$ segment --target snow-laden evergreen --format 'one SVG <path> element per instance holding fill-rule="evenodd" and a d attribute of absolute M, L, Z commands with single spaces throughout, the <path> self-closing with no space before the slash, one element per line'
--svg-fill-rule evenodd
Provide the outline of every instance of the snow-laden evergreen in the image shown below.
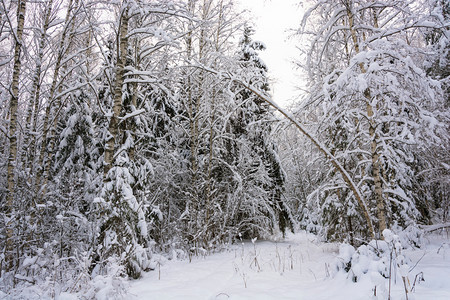
<path fill-rule="evenodd" d="M 350 173 L 370 207 L 372 222 L 378 225 L 378 236 L 386 228 L 396 224 L 405 227 L 419 223 L 428 223 L 443 203 L 436 206 L 429 194 L 428 185 L 416 177 L 426 172 L 423 164 L 429 154 L 430 149 L 442 154 L 448 142 L 448 126 L 446 97 L 441 85 L 448 79 L 442 78 L 442 82 L 428 75 L 424 67 L 425 53 L 433 53 L 438 47 L 430 47 L 425 41 L 429 30 L 446 37 L 445 19 L 436 16 L 437 8 L 431 11 L 425 1 L 416 4 L 380 2 L 348 1 L 344 5 L 330 1 L 316 2 L 305 14 L 300 32 L 305 40 L 309 42 L 305 52 L 306 60 L 298 63 L 309 73 L 309 87 L 310 95 L 305 98 L 299 110 L 299 117 L 305 120 Z M 313 191 L 299 196 L 304 198 L 298 208 L 304 226 L 314 227 L 331 239 L 347 239 L 353 241 L 354 236 L 366 236 L 367 220 L 362 219 L 360 208 L 340 175 L 331 169 L 323 169 L 322 176 L 309 179 L 321 184 Z M 301 164 L 317 167 L 316 162 L 312 160 Z M 318 28 L 316 20 L 323 20 Z M 445 188 L 434 186 L 444 192 Z"/>
<path fill-rule="evenodd" d="M 299 54 L 297 63 L 307 76 L 307 94 L 292 106 L 291 112 L 273 102 L 268 66 L 259 55 L 267 46 L 253 38 L 255 31 L 246 13 L 237 12 L 234 0 L 122 1 L 65 0 L 26 1 L 0 1 L 0 298 L 112 299 L 129 297 L 130 279 L 147 278 L 159 296 L 156 284 L 173 265 L 197 264 L 199 257 L 210 259 L 235 257 L 231 265 L 219 270 L 239 277 L 230 284 L 250 288 L 254 276 L 269 269 L 274 273 L 264 279 L 277 280 L 280 273 L 310 286 L 312 278 L 290 276 L 299 271 L 317 276 L 321 271 L 336 286 L 355 281 L 362 296 L 386 297 L 390 292 L 386 285 L 395 281 L 391 295 L 418 290 L 417 285 L 407 285 L 419 248 L 427 246 L 423 236 L 448 229 L 449 195 L 449 6 L 446 1 L 430 0 L 413 1 L 305 1 L 305 14 L 297 31 Z M 313 253 L 319 265 L 310 260 L 306 269 L 303 248 L 328 254 Z M 429 249 L 439 254 L 447 248 L 444 240 Z M 284 285 L 291 292 L 270 294 L 295 297 L 296 287 Z M 279 242 L 284 238 L 291 242 L 275 244 L 275 253 L 264 239 Z M 258 290 L 239 291 L 243 297 L 258 296 Z M 191 273 L 193 279 L 202 274 L 215 279 L 222 274 Z M 217 298 L 231 296 L 230 291 L 215 291 Z M 428 260 L 446 264 L 445 258 L 435 255 Z M 257 250 L 261 244 L 270 258 L 264 258 Z M 131 290 L 145 292 L 137 281 Z M 317 234 L 301 233 L 301 237 L 289 234 L 303 230 Z M 340 244 L 322 244 L 319 240 L 333 241 Z M 268 292 L 259 281 L 260 292 Z"/>

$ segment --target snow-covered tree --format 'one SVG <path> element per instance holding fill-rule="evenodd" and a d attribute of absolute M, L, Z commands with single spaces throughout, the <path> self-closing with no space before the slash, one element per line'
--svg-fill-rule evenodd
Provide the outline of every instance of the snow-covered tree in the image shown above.
<path fill-rule="evenodd" d="M 369 203 L 373 220 L 378 226 L 378 233 L 395 224 L 405 227 L 427 219 L 427 213 L 418 208 L 424 206 L 417 192 L 417 184 L 414 180 L 415 151 L 430 144 L 439 143 L 439 134 L 443 129 L 443 125 L 432 108 L 442 102 L 442 92 L 438 83 L 428 76 L 421 67 L 422 52 L 425 47 L 424 36 L 419 29 L 424 27 L 442 30 L 442 26 L 423 12 L 424 3 L 394 3 L 379 1 L 320 1 L 315 3 L 305 14 L 301 31 L 310 44 L 306 53 L 306 62 L 302 65 L 308 71 L 311 95 L 303 106 L 316 116 L 318 133 L 335 155 L 352 175 L 362 193 Z M 358 207 L 348 192 L 348 188 L 339 175 L 330 170 L 315 195 L 310 201 L 319 201 L 314 205 L 322 210 L 322 226 L 334 224 L 326 229 L 330 237 L 341 238 L 346 230 L 360 231 L 364 237 L 365 221 L 359 217 Z M 340 227 L 346 223 L 345 215 L 353 226 Z M 318 23 L 324 24 L 318 27 L 311 27 Z"/>
<path fill-rule="evenodd" d="M 285 178 L 278 156 L 277 147 L 273 140 L 272 133 L 273 122 L 277 120 L 268 104 L 248 90 L 243 89 L 236 94 L 238 108 L 231 119 L 232 133 L 236 138 L 234 145 L 239 151 L 239 156 L 234 158 L 239 166 L 238 170 L 246 166 L 241 172 L 248 176 L 242 180 L 247 182 L 246 192 L 256 189 L 254 193 L 245 197 L 250 203 L 244 203 L 241 207 L 240 222 L 250 227 L 254 224 L 258 229 L 254 231 L 261 234 L 261 228 L 266 228 L 280 230 L 284 233 L 290 222 L 287 207 L 282 197 Z M 252 40 L 253 30 L 251 26 L 245 26 L 239 45 L 240 49 L 237 55 L 241 74 L 249 84 L 261 91 L 268 92 L 269 88 L 266 66 L 257 53 L 265 49 L 264 43 Z M 253 221 L 245 224 L 245 215 L 250 219 L 256 216 L 251 212 L 256 198 L 263 211 L 255 215 L 266 215 L 270 223 L 263 225 Z"/>
<path fill-rule="evenodd" d="M 5 203 L 4 207 L 3 224 L 5 240 L 4 252 L 5 260 L 5 268 L 8 272 L 18 265 L 17 257 L 14 257 L 14 248 L 18 245 L 18 241 L 13 239 L 17 235 L 15 231 L 17 224 L 16 207 L 14 197 L 16 179 L 15 179 L 17 170 L 15 169 L 18 146 L 18 132 L 19 122 L 18 118 L 19 98 L 19 80 L 21 69 L 22 57 L 21 57 L 24 47 L 24 36 L 23 38 L 26 9 L 26 0 L 17 2 L 17 11 L 16 28 L 9 28 L 14 31 L 16 35 L 13 43 L 14 47 L 13 68 L 13 72 L 11 80 L 7 80 L 10 84 L 8 88 L 11 94 L 8 111 L 9 121 L 9 128 L 7 129 L 9 140 L 9 154 L 7 160 L 7 184 L 6 199 L 1 201 Z"/>

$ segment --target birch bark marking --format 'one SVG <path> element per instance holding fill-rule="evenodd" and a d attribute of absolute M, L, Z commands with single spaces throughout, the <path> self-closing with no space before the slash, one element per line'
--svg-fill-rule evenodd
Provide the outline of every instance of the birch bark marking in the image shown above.
<path fill-rule="evenodd" d="M 20 58 L 21 54 L 23 39 L 23 32 L 26 7 L 26 0 L 19 0 L 17 10 L 17 28 L 15 44 L 13 75 L 11 89 L 12 93 L 10 103 L 10 120 L 9 135 L 10 139 L 9 154 L 7 166 L 7 173 L 8 193 L 6 207 L 7 211 L 6 230 L 6 258 L 6 270 L 9 271 L 13 266 L 13 255 L 12 253 L 14 249 L 13 240 L 13 217 L 14 179 L 14 170 L 17 153 L 17 138 L 16 134 L 17 124 L 18 97 L 19 89 L 19 79 L 21 66 L 21 62 Z"/>
<path fill-rule="evenodd" d="M 140 63 L 140 51 L 141 45 L 139 37 L 135 37 L 132 42 L 134 50 L 134 68 L 139 71 L 141 70 Z M 131 85 L 131 104 L 133 111 L 137 109 L 138 87 L 138 83 L 134 81 Z M 133 146 L 128 149 L 128 154 L 131 161 L 135 161 L 135 149 L 136 145 L 133 141 Z M 129 130 L 130 134 L 134 139 L 136 135 L 136 123 L 131 121 Z M 142 27 L 142 20 L 138 19 L 136 22 L 138 27 Z M 132 75 L 132 78 L 138 78 L 138 75 Z"/>
<path fill-rule="evenodd" d="M 127 39 L 129 17 L 128 16 L 128 4 L 126 3 L 122 9 L 119 21 L 118 40 L 117 54 L 116 75 L 114 87 L 113 116 L 112 114 L 108 127 L 109 137 L 105 148 L 104 169 L 104 178 L 107 178 L 107 174 L 113 165 L 115 142 L 119 129 L 119 124 L 118 120 L 122 107 L 122 90 L 125 72 L 125 63 L 127 51 L 128 37 Z"/>
<path fill-rule="evenodd" d="M 370 90 L 366 89 L 364 93 L 364 97 L 366 98 L 366 109 L 369 122 L 369 133 L 371 140 L 371 157 L 373 174 L 374 184 L 374 188 L 377 206 L 377 210 L 379 233 L 381 237 L 383 230 L 387 228 L 386 219 L 384 197 L 383 199 L 382 183 L 380 175 L 380 167 L 379 154 L 377 148 L 378 144 L 377 142 L 378 138 L 375 130 L 376 124 L 374 123 L 373 116 L 374 114 L 373 109 L 370 103 L 371 97 Z M 346 9 L 349 20 L 349 27 L 354 45 L 356 54 L 360 53 L 359 45 L 355 29 L 354 28 L 354 23 L 352 11 L 350 9 L 350 4 L 351 3 L 347 2 Z M 362 74 L 367 72 L 362 62 L 359 65 Z M 377 19 L 375 18 L 375 22 L 377 23 Z"/>

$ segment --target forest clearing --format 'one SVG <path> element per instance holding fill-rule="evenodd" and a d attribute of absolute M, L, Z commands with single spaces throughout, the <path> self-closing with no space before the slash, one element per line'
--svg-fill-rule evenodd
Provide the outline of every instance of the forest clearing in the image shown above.
<path fill-rule="evenodd" d="M 286 26 L 281 19 L 295 14 L 295 28 L 282 28 L 296 52 L 291 58 L 280 49 L 279 56 L 292 62 L 287 74 L 296 93 L 282 105 L 276 81 L 261 54 L 268 48 L 263 39 L 272 34 L 269 26 L 256 38 L 256 19 L 235 0 L 0 0 L 0 299 L 153 299 L 255 299 L 450 299 L 449 239 L 450 175 L 450 2 L 446 0 L 315 0 L 295 1 L 296 8 L 265 20 L 274 28 Z"/>

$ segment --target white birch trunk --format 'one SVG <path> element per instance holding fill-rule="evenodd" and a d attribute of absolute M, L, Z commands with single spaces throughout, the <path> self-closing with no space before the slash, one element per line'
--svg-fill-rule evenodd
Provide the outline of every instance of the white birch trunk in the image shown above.
<path fill-rule="evenodd" d="M 19 90 L 19 79 L 21 67 L 21 54 L 23 39 L 23 32 L 26 8 L 26 0 L 19 0 L 17 10 L 17 26 L 14 55 L 14 61 L 13 74 L 11 88 L 12 93 L 10 103 L 10 120 L 9 135 L 10 139 L 9 154 L 7 166 L 7 175 L 8 193 L 6 205 L 7 210 L 6 231 L 6 258 L 6 270 L 9 271 L 14 265 L 14 258 L 13 254 L 14 246 L 13 240 L 14 212 L 14 188 L 15 186 L 14 173 L 17 154 L 17 134 L 16 136 L 17 124 L 18 98 Z"/>
<path fill-rule="evenodd" d="M 104 162 L 104 178 L 106 179 L 109 171 L 112 167 L 114 158 L 115 143 L 119 130 L 119 118 L 122 108 L 122 97 L 123 95 L 122 90 L 125 72 L 125 64 L 127 52 L 127 48 L 128 40 L 127 36 L 128 30 L 128 8 L 126 3 L 121 12 L 119 24 L 118 40 L 117 61 L 115 71 L 116 75 L 114 87 L 113 113 L 109 122 L 108 130 L 109 134 L 109 138 L 106 144 Z"/>

